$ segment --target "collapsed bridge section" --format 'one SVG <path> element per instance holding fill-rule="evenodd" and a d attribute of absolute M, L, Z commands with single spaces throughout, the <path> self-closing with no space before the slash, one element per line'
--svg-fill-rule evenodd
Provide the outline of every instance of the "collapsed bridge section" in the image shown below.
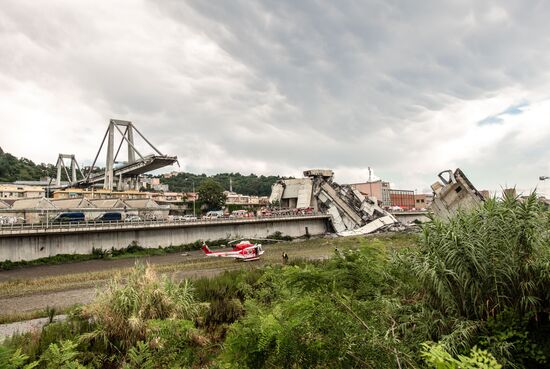
<path fill-rule="evenodd" d="M 436 182 L 431 186 L 434 196 L 430 209 L 436 216 L 443 218 L 449 218 L 461 210 L 466 210 L 474 208 L 480 205 L 484 200 L 483 196 L 468 179 L 461 169 L 457 168 L 455 171 L 449 170 L 442 171 L 438 175 L 440 181 Z"/>
<path fill-rule="evenodd" d="M 396 218 L 377 204 L 377 199 L 366 196 L 349 185 L 341 185 L 333 181 L 334 174 L 332 170 L 315 169 L 303 171 L 306 178 L 281 180 L 273 185 L 270 203 L 285 207 L 291 207 L 304 208 L 311 207 L 326 214 L 330 215 L 331 224 L 338 235 L 343 236 L 366 234 L 379 230 L 390 228 L 399 224 Z"/>

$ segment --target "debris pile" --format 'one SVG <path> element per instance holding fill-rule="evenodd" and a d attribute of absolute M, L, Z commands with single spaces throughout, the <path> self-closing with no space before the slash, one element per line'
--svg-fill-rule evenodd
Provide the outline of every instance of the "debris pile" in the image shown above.
<path fill-rule="evenodd" d="M 434 194 L 434 198 L 432 203 L 430 209 L 436 216 L 444 218 L 449 218 L 460 210 L 467 210 L 478 206 L 484 201 L 484 197 L 480 193 L 467 178 L 461 169 L 457 168 L 453 173 L 452 170 L 445 170 L 438 174 L 440 181 L 434 183 L 431 187 Z"/>
<path fill-rule="evenodd" d="M 304 171 L 305 178 L 279 181 L 274 185 L 270 199 L 271 203 L 278 203 L 290 207 L 312 207 L 317 210 L 330 215 L 332 225 L 337 234 L 341 236 L 346 236 L 366 234 L 382 230 L 394 229 L 402 227 L 395 217 L 379 206 L 375 198 L 370 198 L 348 185 L 340 185 L 332 180 L 334 173 L 330 170 L 315 169 Z"/>

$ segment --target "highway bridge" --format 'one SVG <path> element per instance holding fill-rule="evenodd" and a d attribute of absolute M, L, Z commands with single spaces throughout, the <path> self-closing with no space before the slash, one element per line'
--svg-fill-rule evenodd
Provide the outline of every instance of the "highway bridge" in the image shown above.
<path fill-rule="evenodd" d="M 276 232 L 295 238 L 307 235 L 315 236 L 331 232 L 330 216 L 325 214 L 310 214 L 247 218 L 202 219 L 186 221 L 147 220 L 132 222 L 118 221 L 106 222 L 52 223 L 6 224 L 0 226 L 0 261 L 7 260 L 15 261 L 30 260 L 62 254 L 89 254 L 95 249 L 107 250 L 124 248 L 134 243 L 146 248 L 155 248 L 194 243 L 198 240 L 233 239 L 242 238 L 266 238 Z M 399 212 L 394 214 L 402 223 L 409 223 L 415 220 L 428 221 L 427 212 Z M 106 209 L 91 209 L 98 212 Z M 73 209 L 80 212 L 86 209 Z"/>
<path fill-rule="evenodd" d="M 313 236 L 325 234 L 329 229 L 329 215 L 298 215 L 294 216 L 260 217 L 254 218 L 223 218 L 225 219 L 169 222 L 162 221 L 118 222 L 91 222 L 56 224 L 24 224 L 4 225 L 0 227 L 0 261 L 7 260 L 15 261 L 30 260 L 62 254 L 90 254 L 95 249 L 110 250 L 111 248 L 120 249 L 135 243 L 146 248 L 154 248 L 190 244 L 200 240 L 232 239 L 245 238 L 257 239 L 267 238 L 276 232 L 295 238 L 309 235 Z"/>

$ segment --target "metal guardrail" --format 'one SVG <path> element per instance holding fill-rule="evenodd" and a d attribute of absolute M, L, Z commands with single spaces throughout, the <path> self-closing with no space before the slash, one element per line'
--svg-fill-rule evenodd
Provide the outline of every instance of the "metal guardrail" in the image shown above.
<path fill-rule="evenodd" d="M 328 218 L 328 215 L 315 213 L 309 214 L 284 215 L 251 217 L 186 220 L 171 221 L 161 220 L 121 221 L 108 221 L 100 222 L 90 221 L 78 222 L 56 223 L 32 223 L 28 224 L 20 223 L 0 225 L 0 236 L 9 235 L 70 232 L 75 232 L 107 230 L 120 230 L 150 228 L 171 228 L 179 226 L 191 226 L 204 225 L 250 223 L 269 221 L 282 221 L 292 219 L 303 219 Z"/>

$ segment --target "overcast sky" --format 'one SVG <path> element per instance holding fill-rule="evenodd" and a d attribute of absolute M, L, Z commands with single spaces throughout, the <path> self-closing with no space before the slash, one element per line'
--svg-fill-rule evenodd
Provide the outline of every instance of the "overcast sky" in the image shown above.
<path fill-rule="evenodd" d="M 55 162 L 58 153 L 74 153 L 81 164 L 92 162 L 110 118 L 130 120 L 164 153 L 178 156 L 181 168 L 167 168 L 207 174 L 232 171 L 262 174 L 298 175 L 307 168 L 333 168 L 339 182 L 356 182 L 368 179 L 368 167 L 400 188 L 427 190 L 439 171 L 460 166 L 480 190 L 515 185 L 524 190 L 537 186 L 537 176 L 550 173 L 550 1 L 394 1 L 390 0 L 366 1 L 201 1 L 73 1 L 2 0 L 0 12 L 0 146 L 8 152 L 40 162 Z"/>

